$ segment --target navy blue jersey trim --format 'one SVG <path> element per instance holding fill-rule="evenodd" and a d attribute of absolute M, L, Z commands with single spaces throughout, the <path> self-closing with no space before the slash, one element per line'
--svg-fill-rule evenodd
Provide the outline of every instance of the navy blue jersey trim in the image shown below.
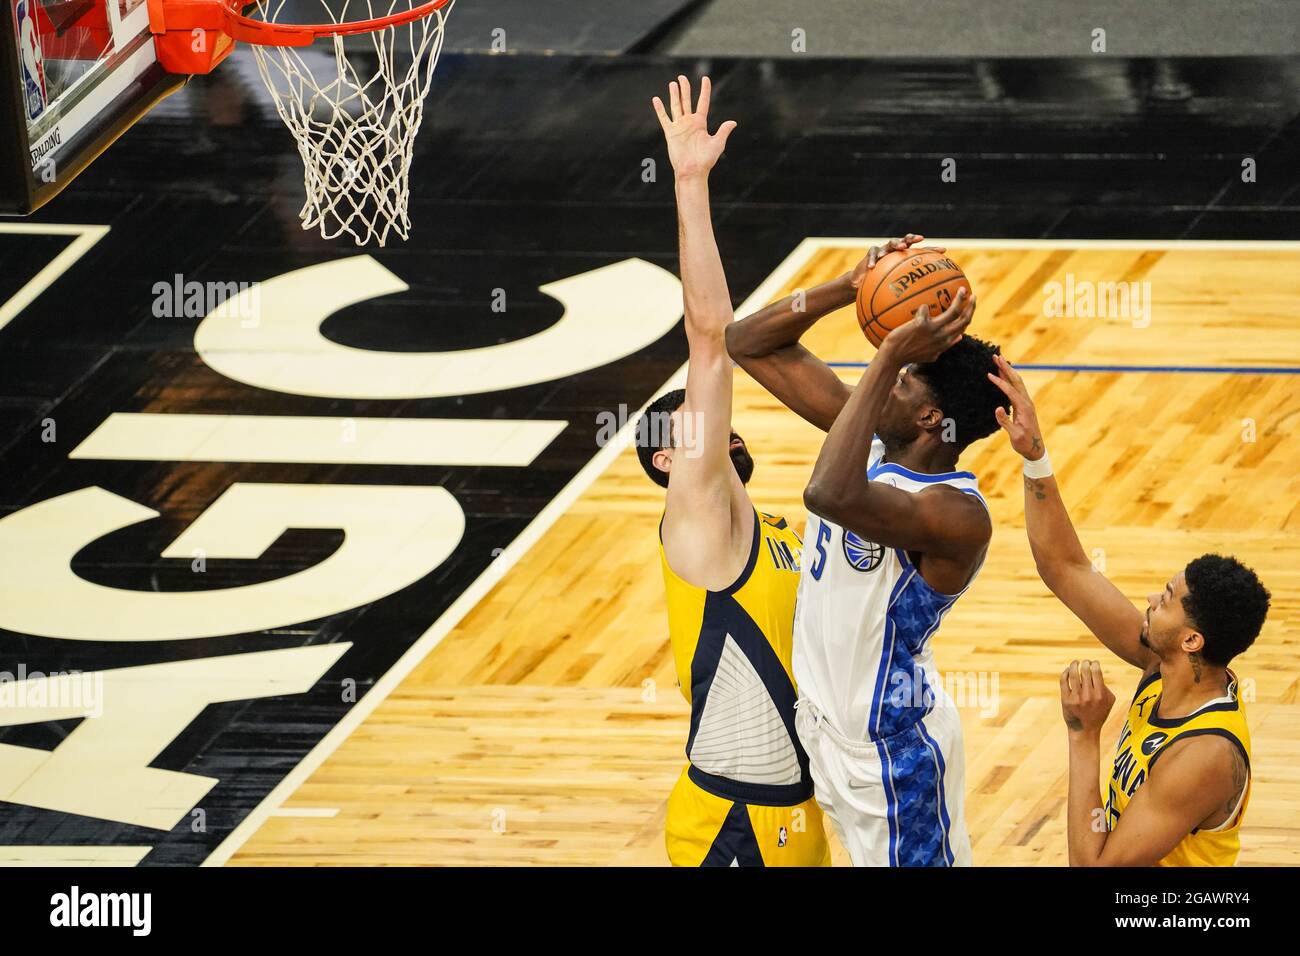
<path fill-rule="evenodd" d="M 765 866 L 753 827 L 743 804 L 733 803 L 708 852 L 700 865 L 704 867 L 730 867 L 733 861 L 739 866 L 750 867 L 761 867 Z"/>
<path fill-rule="evenodd" d="M 761 537 L 761 526 L 762 519 L 757 509 L 753 509 L 754 517 L 754 526 L 749 556 L 745 566 L 736 581 L 727 588 L 717 593 L 728 595 L 732 595 L 747 583 L 756 565 L 760 549 Z"/>
<path fill-rule="evenodd" d="M 791 786 L 812 788 L 808 756 L 799 739 L 795 726 L 795 704 L 797 697 L 794 685 L 776 652 L 757 624 L 733 596 L 709 591 L 706 595 L 700 631 L 691 665 L 691 704 L 690 727 L 686 745 L 688 759 L 701 721 L 705 702 L 714 679 L 727 637 L 732 639 L 760 677 L 769 697 L 781 718 L 796 755 L 800 771 L 800 783 Z M 734 785 L 744 787 L 751 785 L 731 780 Z M 793 802 L 798 803 L 812 794 L 809 788 L 807 795 Z M 711 780 L 724 779 L 709 774 Z"/>
<path fill-rule="evenodd" d="M 1250 760 L 1246 748 L 1240 739 L 1230 731 L 1224 728 L 1202 728 L 1184 732 L 1171 738 L 1150 757 L 1147 764 L 1148 778 L 1153 770 L 1157 760 L 1171 745 L 1188 738 L 1196 736 L 1209 735 L 1221 736 L 1233 743 L 1238 749 L 1246 763 L 1248 774 L 1250 770 Z"/>
<path fill-rule="evenodd" d="M 708 773 L 691 764 L 687 770 L 688 776 L 698 787 L 718 797 L 746 804 L 780 807 L 791 807 L 799 805 L 813 796 L 813 785 L 810 777 L 800 783 L 787 785 L 775 785 L 747 783 Z"/>
<path fill-rule="evenodd" d="M 727 588 L 720 591 L 712 591 L 702 588 L 707 593 L 711 593 L 729 595 L 743 587 L 751 575 L 756 565 L 761 543 L 761 531 L 759 524 L 762 519 L 758 511 L 754 509 L 755 522 L 749 555 L 746 563 L 736 581 Z M 658 528 L 658 536 L 661 547 L 663 543 L 662 532 L 662 525 L 667 513 L 661 516 Z M 684 582 L 693 587 L 699 587 L 682 578 Z"/>
<path fill-rule="evenodd" d="M 1232 712 L 1240 710 L 1240 704 L 1237 694 L 1237 682 L 1235 676 L 1229 672 L 1230 680 L 1227 691 L 1232 698 L 1230 702 L 1219 703 L 1203 707 L 1184 717 L 1170 718 L 1162 718 L 1158 716 L 1159 708 L 1161 701 L 1157 700 L 1153 707 L 1152 713 L 1147 722 L 1152 726 L 1166 728 L 1178 728 L 1202 714 L 1217 712 Z"/>

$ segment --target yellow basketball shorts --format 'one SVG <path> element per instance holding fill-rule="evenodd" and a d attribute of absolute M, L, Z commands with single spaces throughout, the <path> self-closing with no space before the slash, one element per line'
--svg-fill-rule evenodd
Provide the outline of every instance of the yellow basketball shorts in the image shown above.
<path fill-rule="evenodd" d="M 795 805 L 782 806 L 732 800 L 703 788 L 691 778 L 689 765 L 681 775 L 669 799 L 666 828 L 666 845 L 670 862 L 675 866 L 830 866 L 831 859 L 821 811 L 813 796 Z"/>

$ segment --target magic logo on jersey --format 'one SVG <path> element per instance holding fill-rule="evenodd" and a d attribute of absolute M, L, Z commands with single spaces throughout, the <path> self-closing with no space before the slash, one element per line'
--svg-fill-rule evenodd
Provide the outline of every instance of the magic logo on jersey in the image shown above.
<path fill-rule="evenodd" d="M 856 570 L 862 572 L 872 572 L 881 566 L 884 554 L 884 548 L 880 545 L 862 538 L 853 532 L 845 529 L 843 537 L 843 549 L 847 562 Z"/>

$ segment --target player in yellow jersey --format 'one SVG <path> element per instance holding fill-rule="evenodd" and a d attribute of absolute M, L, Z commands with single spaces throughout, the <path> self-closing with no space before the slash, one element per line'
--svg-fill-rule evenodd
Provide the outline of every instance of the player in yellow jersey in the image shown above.
<path fill-rule="evenodd" d="M 996 381 L 1010 400 L 1012 415 L 999 408 L 998 418 L 1014 449 L 1024 457 L 1026 527 L 1038 572 L 1050 589 L 1110 650 L 1142 671 L 1118 743 L 1105 795 L 1099 797 L 1100 731 L 1115 700 L 1096 661 L 1073 661 L 1060 678 L 1062 706 L 1069 737 L 1068 849 L 1071 866 L 1234 865 L 1239 851 L 1239 831 L 1250 796 L 1250 740 L 1239 683 L 1228 664 L 1254 642 L 1265 620 L 1270 596 L 1253 571 L 1233 558 L 1208 553 L 1191 561 L 1149 599 L 1145 617 L 1094 567 L 1084 552 L 1066 510 L 1043 443 L 1034 405 L 1019 374 L 999 355 Z"/>
<path fill-rule="evenodd" d="M 695 108 L 688 79 L 681 75 L 669 88 L 669 105 L 653 99 L 674 171 L 679 222 L 680 264 L 689 359 L 686 387 L 657 399 L 638 424 L 637 449 L 647 474 L 668 491 L 659 534 L 672 648 L 679 684 L 691 708 L 686 767 L 670 795 L 666 828 L 667 855 L 675 866 L 787 866 L 830 865 L 821 813 L 814 799 L 807 758 L 795 730 L 791 649 L 795 596 L 799 578 L 800 540 L 783 519 L 758 513 L 744 488 L 754 466 L 742 439 L 731 428 L 733 370 L 723 335 L 734 314 L 711 223 L 707 178 L 736 123 L 726 122 L 711 136 L 706 125 L 711 86 L 705 76 Z"/>

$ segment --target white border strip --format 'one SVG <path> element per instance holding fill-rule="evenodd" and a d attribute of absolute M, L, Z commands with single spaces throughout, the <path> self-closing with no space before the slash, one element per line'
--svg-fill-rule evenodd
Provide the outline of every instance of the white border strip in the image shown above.
<path fill-rule="evenodd" d="M 509 545 L 349 711 L 204 861 L 203 866 L 223 866 L 241 847 L 319 767 L 502 578 L 594 482 L 634 438 L 636 422 L 649 404 L 664 391 L 685 385 L 687 365 L 683 364 L 591 459 Z M 809 255 L 801 242 L 745 300 L 737 313 L 744 315 L 768 303 L 805 262 Z"/>
<path fill-rule="evenodd" d="M 351 709 L 204 861 L 203 866 L 223 866 L 282 804 L 390 694 L 488 592 L 492 589 L 590 486 L 633 439 L 637 420 L 651 401 L 665 391 L 685 385 L 687 367 L 684 363 L 619 431 L 538 514 L 521 533 L 455 601 Z M 1285 251 L 1300 250 L 1300 242 L 1241 242 L 1189 241 L 1164 242 L 1088 240 L 971 240 L 927 238 L 927 243 L 966 248 L 1074 248 L 1159 249 L 1166 248 L 1247 249 Z M 744 316 L 769 303 L 815 252 L 828 247 L 869 246 L 886 240 L 860 237 L 809 237 L 800 242 L 739 307 L 736 314 Z"/>
<path fill-rule="evenodd" d="M 4 327 L 69 268 L 109 231 L 109 227 L 101 225 L 48 225 L 28 223 L 0 223 L 0 234 L 53 235 L 73 235 L 78 236 L 0 307 L 0 331 Z"/>

